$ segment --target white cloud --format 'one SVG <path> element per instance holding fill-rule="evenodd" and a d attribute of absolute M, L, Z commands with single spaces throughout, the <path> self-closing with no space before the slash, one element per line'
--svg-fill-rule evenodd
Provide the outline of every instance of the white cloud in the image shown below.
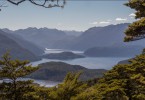
<path fill-rule="evenodd" d="M 133 13 L 132 13 L 128 16 L 133 17 L 137 16 Z"/>
<path fill-rule="evenodd" d="M 95 21 L 89 24 L 97 25 L 101 25 L 110 24 L 112 20 L 109 20 L 105 21 Z"/>
<path fill-rule="evenodd" d="M 136 15 L 133 13 L 132 13 L 128 16 L 131 18 L 135 18 Z"/>
<path fill-rule="evenodd" d="M 116 21 L 127 21 L 127 18 L 116 18 Z"/>
<path fill-rule="evenodd" d="M 109 24 L 111 22 L 107 21 L 101 21 L 103 22 L 99 22 L 99 24 Z"/>
<path fill-rule="evenodd" d="M 95 25 L 99 23 L 97 22 L 91 22 L 93 23 L 89 23 Z"/>

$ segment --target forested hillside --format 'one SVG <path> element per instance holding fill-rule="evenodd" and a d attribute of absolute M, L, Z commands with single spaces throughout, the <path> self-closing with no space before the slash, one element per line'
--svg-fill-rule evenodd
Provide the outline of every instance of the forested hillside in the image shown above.
<path fill-rule="evenodd" d="M 66 35 L 66 33 L 62 31 L 55 29 L 41 28 L 37 29 L 39 28 L 28 27 L 30 28 L 22 29 L 21 29 L 13 31 L 7 29 L 7 31 L 5 28 L 5 31 L 12 33 L 10 34 L 15 34 L 20 36 L 24 38 L 24 39 L 33 43 L 43 48 L 43 49 L 48 48 L 52 48 L 53 44 L 57 41 L 61 40 L 74 38 L 75 36 Z"/>
<path fill-rule="evenodd" d="M 17 42 L 6 35 L 8 33 L 6 33 L 2 31 L 0 31 L 0 56 L 1 56 L 8 51 L 10 52 L 14 59 L 15 58 L 23 60 L 26 59 L 31 60 L 29 61 L 39 60 L 40 58 L 33 53 L 28 50 L 29 49 L 24 48 L 17 43 Z"/>
<path fill-rule="evenodd" d="M 86 80 L 84 81 L 96 78 L 102 77 L 103 75 L 107 70 L 103 69 L 88 69 L 79 65 L 71 65 L 66 63 L 60 62 L 47 62 L 49 63 L 44 63 L 39 65 L 39 69 L 35 72 L 33 73 L 29 76 L 28 77 L 30 78 L 44 80 L 57 81 L 61 81 L 59 82 L 63 81 L 63 80 L 69 71 L 70 72 L 80 72 L 78 71 L 82 72 L 82 74 L 80 78 L 82 80 Z"/>
<path fill-rule="evenodd" d="M 40 58 L 30 51 L 33 49 L 31 47 L 30 50 L 23 48 L 23 45 L 25 48 L 26 44 L 20 43 L 16 43 L 19 42 L 14 40 L 17 38 L 11 38 L 5 34 L 7 33 L 0 31 L 0 57 L 1 55 L 0 64 L 0 100 L 145 100 L 145 49 L 143 49 L 141 53 L 137 55 L 132 58 L 119 63 L 107 71 L 102 69 L 97 70 L 89 69 L 76 65 L 72 65 L 60 62 L 50 62 L 41 64 L 38 66 L 32 66 L 28 60 L 32 61 Z M 108 45 L 112 46 L 116 45 L 119 47 L 125 44 L 130 49 L 141 49 L 140 46 L 136 46 L 136 48 L 130 48 L 126 42 L 131 42 L 131 45 L 138 44 L 144 47 L 145 29 L 145 0 L 129 0 L 125 5 L 136 11 L 134 16 L 137 20 L 131 24 L 125 24 L 111 25 L 103 27 L 95 27 L 88 30 L 76 38 L 66 40 L 62 40 L 66 46 L 60 45 L 64 48 L 83 50 L 91 48 L 95 48 L 95 51 L 100 49 L 96 46 L 102 47 L 111 53 L 112 49 L 108 49 Z M 57 85 L 53 87 L 47 87 L 34 83 L 33 79 L 24 79 L 28 77 L 39 79 L 51 80 L 55 79 L 62 82 Z M 46 42 L 45 38 L 47 33 L 45 29 L 40 29 L 40 30 L 45 37 L 38 35 L 39 29 L 33 28 L 32 31 L 30 27 L 31 34 L 27 33 L 27 36 L 29 36 L 38 40 L 37 43 L 41 43 Z M 56 7 L 63 7 L 64 6 L 54 5 L 45 6 L 46 2 L 47 4 L 49 0 L 45 0 L 43 4 L 37 4 L 36 1 L 30 0 L 29 2 L 35 5 L 47 8 Z M 11 3 L 18 5 L 24 2 L 26 0 L 21 0 L 17 3 L 7 0 Z M 123 49 L 118 50 L 112 52 L 117 54 Z M 46 44 L 41 47 L 45 48 Z M 119 20 L 127 20 L 119 18 Z M 121 34 L 125 30 L 125 34 Z M 6 52 L 6 51 L 10 49 L 10 52 Z M 59 0 L 56 0 L 58 5 Z M 143 38 L 142 42 L 139 41 Z M 61 3 L 65 5 L 65 2 Z M 44 41 L 40 41 L 44 38 Z M 59 36 L 63 39 L 64 37 Z M 125 42 L 123 42 L 123 37 L 124 39 Z M 61 44 L 61 41 L 58 42 Z M 50 38 L 50 42 L 52 42 Z M 96 54 L 99 55 L 99 53 Z"/>
<path fill-rule="evenodd" d="M 20 81 L 22 80 L 17 81 L 18 78 L 21 78 L 32 73 L 36 71 L 35 77 L 41 77 L 41 76 L 45 78 L 49 76 L 49 80 L 52 75 L 54 76 L 52 78 L 62 79 L 62 77 L 59 73 L 59 71 L 66 73 L 63 69 L 67 68 L 67 71 L 73 71 L 80 70 L 80 69 L 84 71 L 85 79 L 89 76 L 91 72 L 86 72 L 88 71 L 84 68 L 76 66 L 72 66 L 62 63 L 58 64 L 60 65 L 61 64 L 63 68 L 59 68 L 61 67 L 54 64 L 57 64 L 52 62 L 50 63 L 46 63 L 41 65 L 40 69 L 37 68 L 39 67 L 34 67 L 27 65 L 30 64 L 26 61 L 13 60 L 9 59 L 9 55 L 5 54 L 0 62 L 1 67 L 0 74 L 1 79 L 8 79 L 12 82 L 2 82 L 0 85 L 0 89 L 1 93 L 0 97 L 4 100 L 30 100 L 28 99 L 37 100 L 144 100 L 145 98 L 145 74 L 144 76 L 145 70 L 145 55 L 144 50 L 142 54 L 137 56 L 133 59 L 129 61 L 131 63 L 127 64 L 119 64 L 115 66 L 110 70 L 106 73 L 105 72 L 104 76 L 98 79 L 96 78 L 91 80 L 85 81 L 80 81 L 79 78 L 81 74 L 79 71 L 78 73 L 74 72 L 68 73 L 63 82 L 59 84 L 55 87 L 50 88 L 44 87 L 38 86 L 40 85 L 35 84 L 30 80 L 24 81 Z M 95 74 L 94 70 L 92 70 L 95 76 Z M 56 74 L 52 73 L 55 71 Z M 55 70 L 52 68 L 56 68 Z M 69 67 L 66 66 L 71 66 Z"/>
<path fill-rule="evenodd" d="M 8 30 L 4 29 L 3 30 L 3 31 L 7 31 L 3 34 L 13 40 L 18 44 L 24 48 L 27 49 L 32 52 L 36 55 L 39 56 L 43 54 L 44 53 L 44 49 L 40 46 L 28 41 L 24 38 L 21 36 L 16 34 L 12 34 L 10 30 L 6 29 Z"/>

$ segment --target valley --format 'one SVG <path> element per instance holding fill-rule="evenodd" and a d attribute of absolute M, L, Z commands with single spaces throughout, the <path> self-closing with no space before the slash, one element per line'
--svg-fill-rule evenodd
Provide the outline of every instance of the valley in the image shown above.
<path fill-rule="evenodd" d="M 0 55 L 2 56 L 6 51 L 10 49 L 10 51 L 15 60 L 15 58 L 17 58 L 23 60 L 30 60 L 31 64 L 34 66 L 42 66 L 43 69 L 38 70 L 35 74 L 31 75 L 29 78 L 35 79 L 36 83 L 40 83 L 44 85 L 46 82 L 49 86 L 49 81 L 50 81 L 55 84 L 56 82 L 57 84 L 61 81 L 62 81 L 67 72 L 75 70 L 70 68 L 70 66 L 75 66 L 75 68 L 80 68 L 80 70 L 84 70 L 85 69 L 86 74 L 90 73 L 91 77 L 82 76 L 86 78 L 85 79 L 89 79 L 93 78 L 98 77 L 103 74 L 106 70 L 110 70 L 115 65 L 119 62 L 124 62 L 124 60 L 129 59 L 133 57 L 138 54 L 140 54 L 143 48 L 144 42 L 144 40 L 128 43 L 124 43 L 122 40 L 124 36 L 123 32 L 127 27 L 130 23 L 126 23 L 124 24 L 110 25 L 103 27 L 93 27 L 83 32 L 71 31 L 64 31 L 55 29 L 30 27 L 25 29 L 21 29 L 13 31 L 5 28 L 6 29 L 1 29 L 0 34 L 1 35 L 0 40 L 1 41 L 0 45 L 3 49 L 0 49 Z M 59 67 L 57 66 L 62 67 L 63 70 L 55 70 Z M 98 74 L 94 74 L 100 72 L 100 70 L 104 71 L 100 75 Z M 55 66 L 52 69 L 51 65 L 52 62 Z M 43 70 L 45 70 L 48 72 L 43 73 Z M 5 40 L 8 39 L 8 41 L 7 42 L 3 41 Z M 79 71 L 78 69 L 74 71 Z M 61 78 L 57 77 L 61 76 Z M 50 82 L 50 86 L 51 86 L 51 82 Z M 68 66 L 68 71 L 67 69 Z"/>

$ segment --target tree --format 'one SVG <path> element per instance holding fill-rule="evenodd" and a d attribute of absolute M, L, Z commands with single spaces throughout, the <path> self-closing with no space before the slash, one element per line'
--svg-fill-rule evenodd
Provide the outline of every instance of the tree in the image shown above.
<path fill-rule="evenodd" d="M 135 18 L 139 20 L 129 25 L 128 29 L 125 31 L 126 36 L 124 40 L 127 41 L 125 42 L 139 40 L 145 38 L 145 0 L 129 0 L 129 2 L 125 4 L 127 6 L 131 8 L 131 9 L 135 9 L 136 11 L 136 16 Z"/>
<path fill-rule="evenodd" d="M 82 92 L 87 88 L 87 85 L 79 81 L 78 79 L 81 73 L 68 73 L 65 78 L 63 83 L 62 83 L 55 87 L 53 87 L 49 95 L 50 96 L 50 100 L 74 100 L 75 97 Z"/>
<path fill-rule="evenodd" d="M 145 54 L 140 54 L 142 55 L 137 56 L 133 59 L 129 61 L 131 63 L 127 64 L 124 64 L 116 65 L 113 69 L 106 73 L 104 77 L 100 80 L 100 84 L 105 84 L 111 89 L 115 88 L 116 86 L 120 92 L 118 94 L 114 94 L 113 96 L 122 95 L 122 97 L 126 97 L 125 96 L 129 99 L 127 100 L 145 100 Z M 109 95 L 111 92 L 106 89 L 106 92 L 104 93 L 105 97 L 107 97 L 109 92 Z M 112 88 L 110 87 L 111 85 L 112 87 Z M 113 92 L 115 92 L 114 90 Z"/>
<path fill-rule="evenodd" d="M 34 98 L 32 99 L 31 100 L 37 100 L 38 96 L 33 94 L 35 94 L 35 86 L 32 80 L 23 80 L 23 81 L 20 79 L 27 75 L 31 74 L 33 72 L 39 68 L 37 67 L 32 67 L 29 63 L 29 61 L 12 60 L 9 54 L 10 53 L 6 53 L 2 58 L 2 60 L 0 60 L 0 79 L 4 80 L 3 81 L 0 85 L 0 100 L 2 97 L 2 100 L 29 100 L 31 99 L 25 99 L 29 97 L 30 98 Z"/>
<path fill-rule="evenodd" d="M 143 49 L 142 54 L 145 54 L 145 49 Z"/>
<path fill-rule="evenodd" d="M 63 8 L 66 2 L 65 0 L 62 0 L 62 3 L 58 3 L 61 1 L 59 0 L 5 0 L 10 3 L 18 6 L 19 5 L 24 2 L 28 1 L 33 4 L 38 6 L 46 8 L 59 7 Z M 2 3 L 0 6 L 1 7 L 7 7 L 6 4 L 7 3 Z M 53 4 L 54 3 L 56 4 Z M 1 9 L 0 8 L 0 10 L 1 10 Z"/>
<path fill-rule="evenodd" d="M 106 73 L 104 75 L 95 85 L 88 88 L 76 96 L 75 100 L 145 100 L 145 56 L 144 51 L 143 49 L 143 53 L 130 60 L 128 64 L 119 64 L 115 66 L 110 70 Z"/>
<path fill-rule="evenodd" d="M 113 69 L 109 70 L 99 81 L 98 83 L 97 83 L 93 86 L 89 88 L 88 88 L 81 93 L 77 95 L 76 99 L 74 100 L 145 100 L 145 54 L 142 54 L 137 56 L 128 62 L 130 63 L 128 64 L 119 64 L 113 67 Z"/>

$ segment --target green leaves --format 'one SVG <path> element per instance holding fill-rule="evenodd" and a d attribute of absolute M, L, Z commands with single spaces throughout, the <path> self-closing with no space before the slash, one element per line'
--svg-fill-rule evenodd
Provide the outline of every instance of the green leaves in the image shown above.
<path fill-rule="evenodd" d="M 81 73 L 68 73 L 65 79 L 64 78 L 64 82 L 58 85 L 57 87 L 53 88 L 54 89 L 50 92 L 50 96 L 52 99 L 50 100 L 75 100 L 73 99 L 87 88 L 87 85 L 83 83 L 78 81 L 78 79 Z"/>
<path fill-rule="evenodd" d="M 129 26 L 127 30 L 125 32 L 126 36 L 124 40 L 126 42 L 133 41 L 145 38 L 145 0 L 129 0 L 129 2 L 125 4 L 127 6 L 131 8 L 136 10 L 136 14 L 135 12 L 136 16 L 136 19 L 141 19 L 135 22 L 130 25 Z"/>
<path fill-rule="evenodd" d="M 27 61 L 11 60 L 11 59 L 8 55 L 4 55 L 3 59 L 0 62 L 1 67 L 0 72 L 0 76 L 3 80 L 5 78 L 12 80 L 12 81 L 8 83 L 4 82 L 0 84 L 0 99 L 7 100 L 145 100 L 145 54 L 143 53 L 128 61 L 131 63 L 127 64 L 119 64 L 113 67 L 111 70 L 104 74 L 104 76 L 98 80 L 97 80 L 96 84 L 91 85 L 91 86 L 86 84 L 85 82 L 79 81 L 79 78 L 81 74 L 81 72 L 75 73 L 68 73 L 63 82 L 54 87 L 51 88 L 41 87 L 38 85 L 33 83 L 33 81 L 32 80 L 22 81 L 17 79 L 29 74 L 38 69 L 36 68 L 38 67 L 32 67 Z"/>
<path fill-rule="evenodd" d="M 37 67 L 32 67 L 29 63 L 29 61 L 22 61 L 15 59 L 17 60 L 12 60 L 9 54 L 10 53 L 6 53 L 2 58 L 2 60 L 0 62 L 1 69 L 0 72 L 0 77 L 3 78 L 7 78 L 12 80 L 23 77 L 33 72 L 39 68 Z"/>
<path fill-rule="evenodd" d="M 125 40 L 127 42 L 132 40 L 133 38 L 134 40 L 137 39 L 135 40 L 140 39 L 145 37 L 144 34 L 145 36 L 145 18 L 143 18 L 140 20 L 135 22 L 130 25 L 129 26 L 128 28 L 125 32 L 126 35 Z"/>
<path fill-rule="evenodd" d="M 133 59 L 131 59 L 129 64 L 120 64 L 115 66 L 109 71 L 94 85 L 90 87 L 86 84 L 78 80 L 80 75 L 80 73 L 68 73 L 66 77 L 62 83 L 55 87 L 49 89 L 48 96 L 50 100 L 144 100 L 145 96 L 145 55 L 143 54 L 137 56 Z"/>
<path fill-rule="evenodd" d="M 145 17 L 145 0 L 129 0 L 129 2 L 125 4 L 127 6 L 131 8 L 131 9 L 135 9 L 136 11 L 136 18 L 140 18 Z"/>
<path fill-rule="evenodd" d="M 135 100 L 138 100 L 140 99 L 134 99 L 132 98 L 136 97 L 140 97 L 140 95 L 145 95 L 145 62 L 145 55 L 141 54 L 130 61 L 130 64 L 127 64 L 117 65 L 111 70 L 107 72 L 101 80 L 100 79 L 99 85 L 96 85 L 98 90 L 99 91 L 103 89 L 104 87 L 104 92 L 101 93 L 102 97 L 109 98 L 111 98 L 106 100 L 128 100 L 127 98 Z M 122 99 L 125 98 L 127 99 Z M 141 99 L 140 100 L 142 100 L 144 99 Z"/>
<path fill-rule="evenodd" d="M 0 68 L 1 66 L 0 73 L 0 78 L 4 80 L 5 79 L 9 79 L 9 82 L 8 83 L 2 82 L 4 83 L 0 84 L 1 87 L 0 92 L 0 98 L 3 98 L 7 100 L 7 99 L 10 100 L 27 100 L 29 99 L 24 99 L 24 94 L 30 93 L 31 95 L 31 92 L 35 92 L 34 85 L 32 80 L 22 81 L 18 79 L 25 77 L 23 76 L 25 76 L 30 74 L 39 68 L 35 67 L 32 67 L 29 63 L 29 61 L 22 61 L 15 59 L 17 60 L 12 60 L 9 54 L 10 53 L 7 53 L 5 54 L 4 55 L 0 61 Z"/>

